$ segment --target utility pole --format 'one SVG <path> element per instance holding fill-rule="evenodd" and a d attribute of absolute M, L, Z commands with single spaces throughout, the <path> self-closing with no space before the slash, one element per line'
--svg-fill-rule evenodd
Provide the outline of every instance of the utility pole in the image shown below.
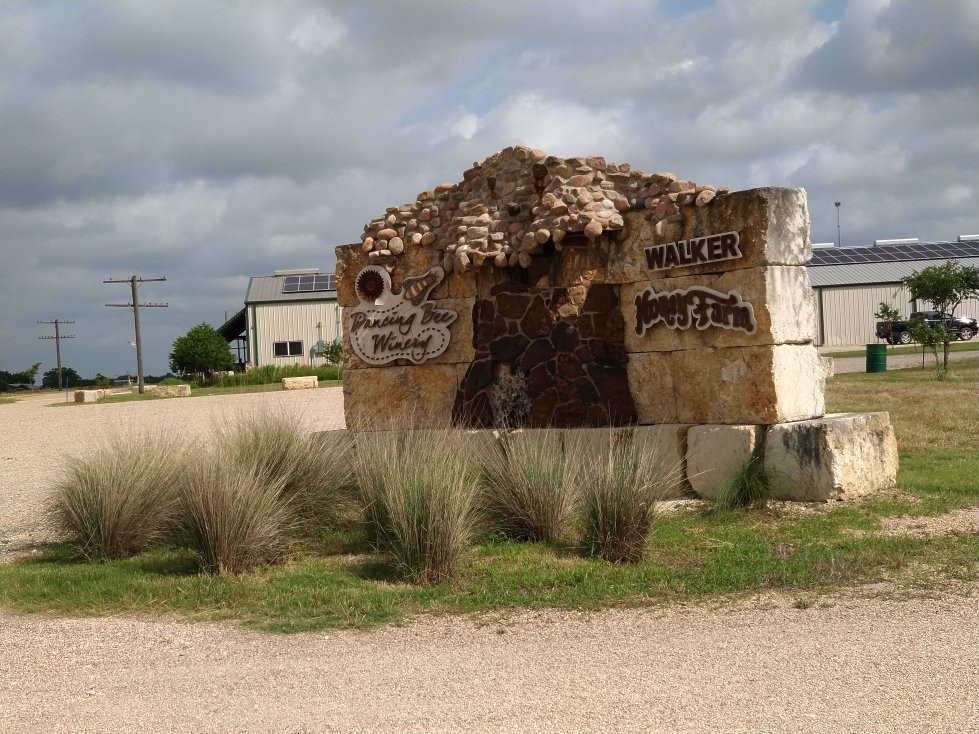
<path fill-rule="evenodd" d="M 135 328 L 135 340 L 137 357 L 138 393 L 144 393 L 144 379 L 139 312 L 140 308 L 168 308 L 168 303 L 148 303 L 140 304 L 138 298 L 138 284 L 145 282 L 161 282 L 166 281 L 166 277 L 156 278 L 143 278 L 133 275 L 130 279 L 118 280 L 106 279 L 102 283 L 130 283 L 133 302 L 125 304 L 104 304 L 108 307 L 128 307 L 133 309 Z"/>
<path fill-rule="evenodd" d="M 59 390 L 63 387 L 62 374 L 62 368 L 60 348 L 60 340 L 63 339 L 77 338 L 73 335 L 64 335 L 60 334 L 59 324 L 73 324 L 76 322 L 56 319 L 52 321 L 37 321 L 38 324 L 54 324 L 55 336 L 42 336 L 37 338 L 42 339 L 54 339 L 56 343 L 57 373 L 57 386 Z"/>
<path fill-rule="evenodd" d="M 838 241 L 837 245 L 841 248 L 841 240 L 840 217 L 840 211 L 841 201 L 835 201 L 834 203 L 836 208 L 837 216 Z"/>

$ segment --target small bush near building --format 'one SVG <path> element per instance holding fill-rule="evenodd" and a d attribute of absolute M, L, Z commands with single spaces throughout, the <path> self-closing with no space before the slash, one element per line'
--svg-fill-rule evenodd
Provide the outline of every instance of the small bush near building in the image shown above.
<path fill-rule="evenodd" d="M 426 585 L 439 583 L 454 576 L 472 533 L 475 519 L 474 504 L 477 485 L 471 450 L 461 432 L 452 430 L 363 433 L 357 438 L 356 471 L 359 491 L 370 533 L 381 550 L 387 553 L 401 570 Z"/>
<path fill-rule="evenodd" d="M 307 376 L 315 375 L 319 381 L 338 381 L 342 379 L 343 366 L 329 365 L 314 367 L 306 365 L 289 365 L 283 366 L 265 365 L 248 371 L 226 375 L 215 375 L 211 382 L 212 386 L 225 387 L 279 383 L 285 377 Z"/>
<path fill-rule="evenodd" d="M 584 520 L 584 538 L 592 555 L 599 555 L 612 562 L 636 563 L 643 560 L 649 533 L 655 517 L 657 503 L 682 476 L 682 466 L 626 436 L 617 441 L 610 430 L 608 443 L 603 442 L 600 451 L 584 452 L 579 455 L 579 467 L 574 473 L 582 499 L 582 512 Z"/>
<path fill-rule="evenodd" d="M 91 456 L 69 459 L 63 479 L 58 483 L 49 502 L 48 513 L 55 528 L 76 541 L 84 554 L 93 561 L 118 558 L 137 553 L 168 536 L 176 519 L 178 506 L 177 493 L 185 453 L 181 442 L 168 435 L 158 433 L 135 438 L 119 438 Z"/>
<path fill-rule="evenodd" d="M 571 464 L 565 458 L 566 453 L 573 455 L 574 449 L 566 451 L 557 434 L 549 431 L 533 430 L 513 432 L 502 437 L 483 459 L 480 469 L 480 505 L 483 516 L 490 529 L 516 540 L 547 541 L 559 538 L 568 527 L 575 505 L 576 497 Z"/>

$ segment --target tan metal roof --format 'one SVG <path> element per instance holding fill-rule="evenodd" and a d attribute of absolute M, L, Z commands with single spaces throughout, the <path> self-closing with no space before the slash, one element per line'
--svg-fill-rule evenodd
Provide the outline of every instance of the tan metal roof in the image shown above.
<path fill-rule="evenodd" d="M 336 301 L 336 291 L 303 292 L 283 293 L 283 285 L 287 275 L 257 276 L 250 278 L 249 285 L 246 293 L 245 304 L 297 301 L 301 302 L 320 301 Z"/>

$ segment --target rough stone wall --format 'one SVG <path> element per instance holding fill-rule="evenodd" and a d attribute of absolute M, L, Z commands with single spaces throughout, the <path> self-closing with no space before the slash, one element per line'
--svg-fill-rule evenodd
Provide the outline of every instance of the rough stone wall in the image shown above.
<path fill-rule="evenodd" d="M 614 286 L 596 283 L 590 285 L 580 306 L 575 305 L 567 288 L 542 288 L 515 282 L 504 282 L 492 287 L 489 298 L 479 300 L 473 313 L 475 358 L 462 377 L 453 408 L 453 422 L 467 427 L 559 427 L 619 425 L 634 423 L 637 418 L 625 367 L 628 359 L 624 344 L 624 327 Z"/>
<path fill-rule="evenodd" d="M 823 372 L 814 346 L 815 309 L 804 266 L 810 255 L 805 191 L 790 189 L 759 189 L 731 193 L 684 181 L 671 174 L 647 174 L 597 157 L 561 159 L 523 148 L 507 149 L 468 170 L 460 183 L 422 192 L 415 203 L 391 209 L 367 225 L 360 244 L 337 247 L 337 299 L 346 312 L 359 303 L 352 281 L 366 264 L 386 266 L 396 290 L 405 279 L 440 264 L 448 273 L 429 295 L 438 307 L 457 310 L 448 350 L 423 364 L 369 367 L 355 356 L 345 327 L 345 408 L 350 428 L 447 425 L 591 426 L 664 423 L 771 424 L 823 415 Z M 750 332 L 717 327 L 674 329 L 662 323 L 637 331 L 637 299 L 648 287 L 661 294 L 693 287 L 705 287 L 724 294 L 735 291 L 753 308 L 754 330 Z M 652 269 L 644 248 L 736 231 L 740 242 L 739 257 Z"/>

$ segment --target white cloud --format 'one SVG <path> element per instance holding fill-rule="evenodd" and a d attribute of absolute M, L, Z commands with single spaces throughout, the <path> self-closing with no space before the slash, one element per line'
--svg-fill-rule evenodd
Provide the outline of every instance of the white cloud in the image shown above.
<path fill-rule="evenodd" d="M 306 16 L 289 34 L 289 40 L 306 53 L 319 54 L 329 48 L 346 35 L 347 31 L 346 27 L 338 20 L 322 9 Z"/>

